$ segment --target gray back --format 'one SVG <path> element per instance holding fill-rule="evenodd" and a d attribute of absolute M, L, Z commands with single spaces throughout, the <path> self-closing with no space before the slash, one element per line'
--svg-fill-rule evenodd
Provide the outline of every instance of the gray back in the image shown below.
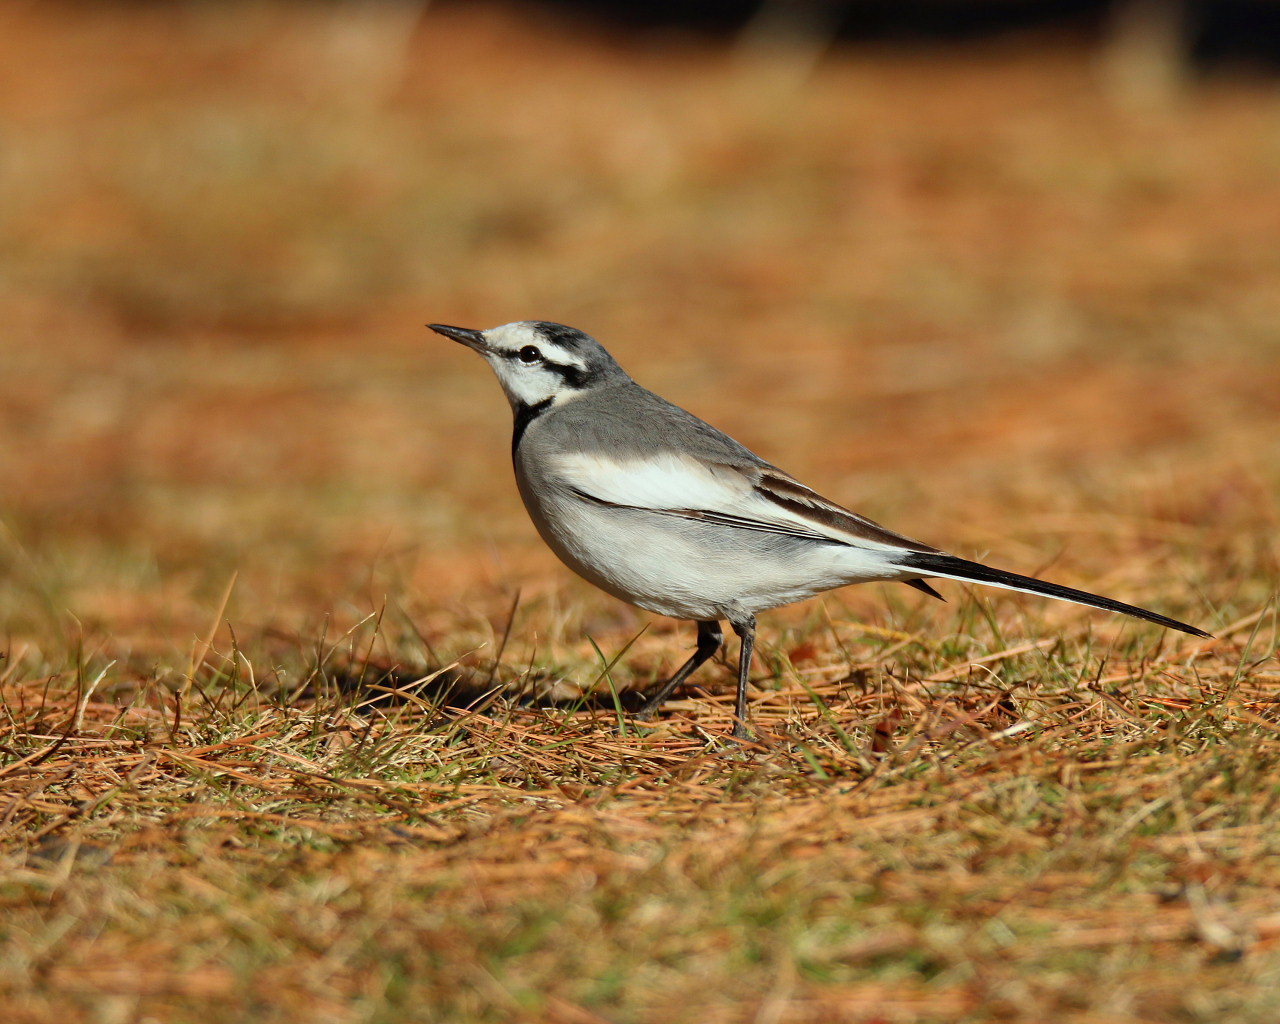
<path fill-rule="evenodd" d="M 595 388 L 573 400 L 552 408 L 531 423 L 522 440 L 516 457 L 536 458 L 564 451 L 601 452 L 624 458 L 674 451 L 710 462 L 743 467 L 772 467 L 734 439 L 694 415 L 664 399 L 631 380 L 624 383 Z"/>

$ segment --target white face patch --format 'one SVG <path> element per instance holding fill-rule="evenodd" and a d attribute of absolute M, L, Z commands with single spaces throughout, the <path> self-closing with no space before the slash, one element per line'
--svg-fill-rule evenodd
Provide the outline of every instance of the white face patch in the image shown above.
<path fill-rule="evenodd" d="M 533 406 L 547 401 L 558 402 L 575 395 L 581 390 L 579 379 L 587 373 L 587 364 L 580 356 L 548 338 L 534 326 L 525 322 L 514 322 L 482 332 L 485 341 L 491 350 L 486 357 L 513 406 Z"/>
<path fill-rule="evenodd" d="M 562 345 L 549 339 L 533 325 L 525 322 L 514 322 L 482 332 L 486 341 L 493 349 L 506 354 L 516 354 L 526 347 L 531 346 L 537 348 L 549 362 L 574 367 L 585 370 L 586 364 L 582 358 Z"/>

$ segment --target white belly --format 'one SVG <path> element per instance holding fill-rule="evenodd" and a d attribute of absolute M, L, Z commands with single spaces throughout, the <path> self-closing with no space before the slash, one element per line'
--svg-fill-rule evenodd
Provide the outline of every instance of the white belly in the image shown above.
<path fill-rule="evenodd" d="M 849 583 L 896 578 L 902 573 L 874 551 L 730 527 L 646 511 L 619 509 L 597 504 L 553 487 L 533 488 L 520 472 L 516 474 L 524 502 L 541 536 L 557 555 L 578 574 L 615 597 L 651 611 L 681 619 L 704 620 L 736 618 L 797 601 Z"/>

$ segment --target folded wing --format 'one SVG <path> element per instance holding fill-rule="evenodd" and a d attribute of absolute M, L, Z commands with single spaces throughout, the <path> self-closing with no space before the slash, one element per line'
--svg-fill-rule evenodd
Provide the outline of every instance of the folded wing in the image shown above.
<path fill-rule="evenodd" d="M 938 550 L 891 531 L 828 500 L 780 470 L 768 465 L 734 465 L 707 462 L 671 453 L 619 458 L 604 453 L 566 453 L 555 458 L 554 474 L 583 499 L 606 505 L 827 543 L 901 551 L 933 552 Z"/>
<path fill-rule="evenodd" d="M 1109 598 L 1004 571 L 952 556 L 889 530 L 830 501 L 769 464 L 728 465 L 668 453 L 623 459 L 595 453 L 557 456 L 554 468 L 561 481 L 583 499 L 602 505 L 665 515 L 882 552 L 885 562 L 902 572 L 898 578 L 933 596 L 939 596 L 920 577 L 953 579 L 1040 595 L 1137 617 L 1200 637 L 1209 637 L 1207 632 L 1155 612 Z"/>

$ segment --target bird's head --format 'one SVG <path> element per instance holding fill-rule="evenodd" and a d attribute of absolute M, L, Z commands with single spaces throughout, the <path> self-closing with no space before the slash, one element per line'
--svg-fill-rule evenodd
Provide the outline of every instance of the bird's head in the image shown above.
<path fill-rule="evenodd" d="M 482 331 L 437 324 L 427 325 L 434 331 L 461 343 L 483 355 L 494 370 L 514 409 L 557 404 L 597 387 L 627 381 L 629 377 L 601 344 L 584 332 L 560 324 L 541 321 L 519 321 Z"/>

